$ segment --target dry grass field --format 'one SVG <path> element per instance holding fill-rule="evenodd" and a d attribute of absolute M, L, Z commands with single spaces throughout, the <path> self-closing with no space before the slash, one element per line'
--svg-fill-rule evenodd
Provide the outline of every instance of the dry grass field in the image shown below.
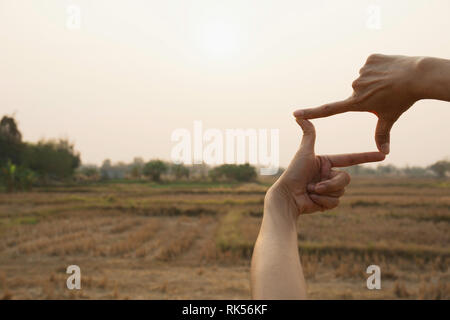
<path fill-rule="evenodd" d="M 231 184 L 185 183 L 156 185 L 148 183 L 107 183 L 94 185 L 41 188 L 29 193 L 0 194 L 0 299 L 250 299 L 249 270 L 251 252 L 261 222 L 263 199 L 267 186 L 260 184 Z M 431 179 L 424 180 L 401 178 L 354 178 L 338 208 L 331 211 L 300 217 L 298 242 L 310 299 L 450 299 L 450 183 Z M 373 263 L 381 267 L 381 290 L 367 290 L 365 269 Z M 67 290 L 66 285 L 66 267 L 74 264 L 81 267 L 81 290 Z"/>

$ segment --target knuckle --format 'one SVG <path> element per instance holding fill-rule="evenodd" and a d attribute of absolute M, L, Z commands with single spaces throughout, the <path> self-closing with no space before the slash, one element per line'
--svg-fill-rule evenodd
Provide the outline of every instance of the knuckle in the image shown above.
<path fill-rule="evenodd" d="M 340 177 L 339 181 L 341 182 L 339 184 L 341 185 L 340 188 L 341 189 L 345 186 L 349 184 L 351 179 L 350 175 L 345 171 L 339 171 Z M 349 161 L 353 163 L 354 159 L 350 158 Z"/>
<path fill-rule="evenodd" d="M 330 183 L 328 182 L 322 182 L 321 185 L 321 190 L 322 188 L 321 193 L 323 193 L 328 192 L 330 188 Z"/>
<path fill-rule="evenodd" d="M 349 184 L 351 181 L 351 176 L 346 172 L 344 173 L 345 179 L 346 184 Z"/>
<path fill-rule="evenodd" d="M 380 132 L 376 132 L 375 134 L 375 138 L 380 139 L 384 139 L 390 136 L 389 135 L 387 132 L 378 131 Z"/>
<path fill-rule="evenodd" d="M 374 54 L 370 54 L 367 59 L 367 63 L 371 63 L 378 60 L 381 56 L 381 55 L 376 53 Z"/>
<path fill-rule="evenodd" d="M 367 66 L 363 66 L 359 71 L 359 74 L 362 75 L 366 73 L 368 69 L 368 67 Z"/>
<path fill-rule="evenodd" d="M 351 100 L 350 107 L 354 109 L 360 107 L 361 102 L 363 102 L 364 98 L 364 96 L 359 92 L 354 91 L 352 95 Z"/>

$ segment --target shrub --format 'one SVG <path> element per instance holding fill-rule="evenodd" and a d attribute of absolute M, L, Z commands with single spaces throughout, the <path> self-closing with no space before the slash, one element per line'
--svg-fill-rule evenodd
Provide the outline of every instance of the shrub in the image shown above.
<path fill-rule="evenodd" d="M 27 144 L 24 157 L 24 166 L 31 169 L 38 174 L 40 178 L 46 182 L 50 179 L 53 180 L 63 180 L 69 178 L 73 175 L 74 171 L 81 163 L 80 156 L 74 150 L 74 146 L 66 140 L 50 140 L 48 141 L 41 141 L 36 144 Z"/>
<path fill-rule="evenodd" d="M 242 165 L 226 164 L 213 168 L 209 173 L 210 178 L 215 181 L 223 179 L 228 180 L 242 182 L 247 182 L 255 180 L 257 174 L 255 168 L 247 163 Z"/>
<path fill-rule="evenodd" d="M 429 169 L 433 171 L 439 178 L 443 178 L 446 177 L 448 171 L 449 173 L 450 171 L 450 161 L 440 160 L 442 161 L 439 161 L 430 166 Z"/>
<path fill-rule="evenodd" d="M 2 183 L 6 186 L 6 192 L 12 192 L 21 190 L 24 191 L 28 191 L 32 189 L 32 186 L 36 179 L 36 174 L 30 169 L 19 166 L 17 166 L 10 161 L 8 161 L 6 165 L 1 168 L 1 179 Z"/>
<path fill-rule="evenodd" d="M 143 174 L 147 177 L 149 177 L 152 181 L 159 182 L 161 181 L 161 175 L 167 172 L 168 168 L 167 164 L 160 160 L 152 160 L 145 164 L 145 165 L 143 169 Z"/>
<path fill-rule="evenodd" d="M 171 171 L 177 180 L 179 180 L 183 178 L 189 178 L 190 172 L 188 168 L 182 164 L 173 164 L 171 167 Z"/>

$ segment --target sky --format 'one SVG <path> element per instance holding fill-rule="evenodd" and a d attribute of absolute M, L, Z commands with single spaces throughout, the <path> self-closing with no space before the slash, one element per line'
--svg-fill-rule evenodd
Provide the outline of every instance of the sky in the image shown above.
<path fill-rule="evenodd" d="M 348 1 L 233 1 L 200 0 L 196 1 L 54 0 L 37 1 L 21 0 L 0 0 L 0 115 L 14 114 L 26 141 L 54 138 L 68 138 L 81 153 L 83 163 L 100 163 L 105 159 L 130 162 L 134 157 L 170 159 L 175 143 L 170 137 L 175 130 L 184 128 L 193 133 L 194 121 L 201 121 L 204 129 L 212 128 L 223 131 L 234 128 L 279 129 L 279 156 L 281 165 L 286 166 L 300 144 L 301 132 L 292 115 L 294 109 L 316 106 L 348 97 L 352 93 L 351 84 L 370 53 L 396 54 L 450 58 L 450 18 L 450 0 Z M 426 165 L 450 156 L 450 103 L 424 99 L 418 102 L 396 123 L 391 133 L 391 152 L 384 163 L 401 166 Z M 316 152 L 322 154 L 371 151 L 376 150 L 373 135 L 377 117 L 368 113 L 348 113 L 313 121 L 317 131 Z"/>

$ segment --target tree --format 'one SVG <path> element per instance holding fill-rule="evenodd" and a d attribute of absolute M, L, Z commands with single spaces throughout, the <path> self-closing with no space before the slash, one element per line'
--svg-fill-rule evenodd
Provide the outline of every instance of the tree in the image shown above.
<path fill-rule="evenodd" d="M 139 157 L 135 157 L 132 164 L 130 166 L 130 174 L 132 178 L 136 179 L 140 179 L 142 174 L 143 168 L 145 164 L 144 160 L 143 159 Z"/>
<path fill-rule="evenodd" d="M 20 190 L 27 191 L 31 191 L 33 186 L 33 183 L 36 181 L 37 177 L 34 171 L 30 170 L 29 168 L 19 167 L 18 168 L 16 174 L 17 186 Z"/>
<path fill-rule="evenodd" d="M 98 180 L 100 176 L 100 172 L 98 167 L 94 164 L 86 164 L 88 165 L 83 165 L 77 169 L 77 174 L 78 172 L 77 178 L 83 180 Z"/>
<path fill-rule="evenodd" d="M 443 178 L 446 177 L 447 172 L 450 172 L 450 161 L 442 160 L 440 161 L 439 161 L 430 166 L 429 169 L 433 171 L 439 178 Z"/>
<path fill-rule="evenodd" d="M 101 177 L 101 179 L 124 179 L 128 170 L 129 170 L 129 166 L 122 162 L 117 163 L 113 165 L 111 161 L 112 160 L 107 159 L 105 160 L 104 160 L 102 165 L 100 169 Z"/>
<path fill-rule="evenodd" d="M 397 168 L 393 165 L 389 164 L 390 165 L 378 165 L 377 168 L 377 174 L 382 175 L 391 175 L 396 173 L 397 172 Z"/>
<path fill-rule="evenodd" d="M 174 164 L 171 166 L 171 170 L 172 172 L 175 176 L 178 181 L 184 177 L 187 178 L 189 178 L 190 173 L 189 168 L 182 164 Z"/>
<path fill-rule="evenodd" d="M 143 174 L 147 177 L 149 177 L 152 181 L 159 182 L 161 181 L 161 175 L 167 172 L 168 168 L 167 164 L 160 160 L 152 160 L 148 162 L 144 166 L 143 170 Z"/>
<path fill-rule="evenodd" d="M 13 117 L 4 116 L 0 122 L 0 166 L 6 166 L 9 160 L 14 164 L 18 165 L 22 162 L 24 147 L 25 147 L 22 141 L 22 135 L 18 128 L 16 121 Z"/>
<path fill-rule="evenodd" d="M 12 117 L 4 116 L 0 122 L 0 135 L 3 137 L 7 140 L 17 143 L 21 143 L 22 141 L 22 135 L 18 128 L 17 124 L 14 118 Z"/>
<path fill-rule="evenodd" d="M 406 176 L 419 177 L 424 177 L 428 175 L 429 175 L 429 171 L 425 168 L 416 166 L 411 167 L 407 166 L 407 167 L 403 169 L 403 171 Z"/>
<path fill-rule="evenodd" d="M 27 144 L 24 155 L 23 165 L 32 170 L 38 174 L 40 178 L 47 182 L 49 179 L 54 180 L 63 180 L 72 177 L 75 170 L 81 163 L 80 156 L 74 149 L 74 146 L 66 140 L 60 139 L 62 140 L 55 140 L 41 141 L 36 144 Z"/>
<path fill-rule="evenodd" d="M 112 176 L 111 172 L 112 164 L 110 159 L 105 159 L 107 160 L 104 160 L 100 169 L 101 178 L 104 179 L 110 179 Z"/>
<path fill-rule="evenodd" d="M 247 182 L 252 181 L 257 177 L 256 169 L 252 166 L 248 164 L 237 165 L 233 164 L 226 164 L 213 168 L 209 173 L 209 175 L 214 181 L 222 179 L 241 182 Z"/>
<path fill-rule="evenodd" d="M 1 168 L 0 173 L 0 177 L 3 183 L 6 187 L 6 192 L 12 192 L 20 190 L 28 191 L 32 189 L 32 186 L 35 181 L 36 177 L 35 173 L 31 170 L 14 164 L 9 160 L 5 166 Z"/>
<path fill-rule="evenodd" d="M 12 164 L 10 160 L 9 159 L 6 166 L 2 168 L 2 177 L 6 186 L 6 191 L 8 192 L 12 192 L 15 190 L 16 184 L 16 165 Z"/>

